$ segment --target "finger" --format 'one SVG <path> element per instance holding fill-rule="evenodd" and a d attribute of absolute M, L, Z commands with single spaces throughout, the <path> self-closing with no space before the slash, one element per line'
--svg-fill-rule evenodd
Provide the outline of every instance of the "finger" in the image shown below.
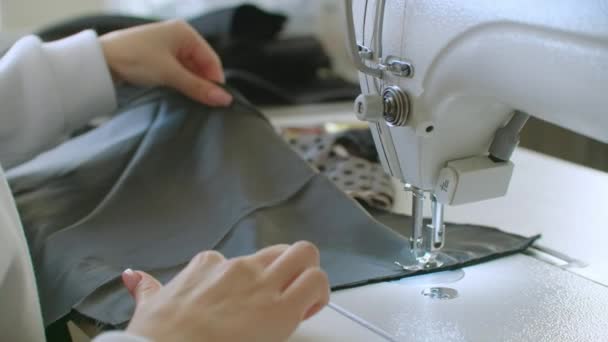
<path fill-rule="evenodd" d="M 137 285 L 141 280 L 142 279 L 141 275 L 133 271 L 133 270 L 129 268 L 122 272 L 121 277 L 124 285 L 130 294 L 134 297 L 134 293 L 133 292 L 135 289 Z"/>
<path fill-rule="evenodd" d="M 201 77 L 215 82 L 224 83 L 224 74 L 220 58 L 214 50 L 203 37 L 188 24 L 180 20 L 167 22 L 170 25 L 176 25 L 177 29 L 181 36 L 187 38 L 179 40 L 178 46 L 177 57 L 182 64 L 187 64 L 190 70 Z"/>
<path fill-rule="evenodd" d="M 322 310 L 327 303 L 323 304 L 319 302 L 319 303 L 314 304 L 311 308 L 310 307 L 304 316 L 305 317 L 301 320 L 307 320 L 315 315 Z"/>
<path fill-rule="evenodd" d="M 260 250 L 251 257 L 265 268 L 269 266 L 289 248 L 289 245 L 285 244 L 281 244 L 277 245 L 274 245 Z"/>
<path fill-rule="evenodd" d="M 300 317 L 302 320 L 307 319 L 321 310 L 329 301 L 330 290 L 327 275 L 318 267 L 311 267 L 305 271 L 287 288 L 283 294 L 283 298 L 285 298 L 287 305 L 296 308 L 301 315 Z"/>
<path fill-rule="evenodd" d="M 232 101 L 232 96 L 218 85 L 191 72 L 185 67 L 176 61 L 175 60 L 169 68 L 166 81 L 168 85 L 178 90 L 191 98 L 211 106 L 228 106 Z"/>
<path fill-rule="evenodd" d="M 310 242 L 300 241 L 291 246 L 266 269 L 266 277 L 270 279 L 270 281 L 277 284 L 282 290 L 288 287 L 291 282 L 295 279 L 303 272 L 310 267 L 319 266 L 320 260 L 318 249 L 312 244 Z"/>
<path fill-rule="evenodd" d="M 142 271 L 135 271 L 128 269 L 122 273 L 122 279 L 125 286 L 138 305 L 142 303 L 158 292 L 162 288 L 162 284 L 152 276 Z"/>
<path fill-rule="evenodd" d="M 167 286 L 172 286 L 175 284 L 179 284 L 177 287 L 180 291 L 187 292 L 198 285 L 214 268 L 223 263 L 226 259 L 221 253 L 212 250 L 210 251 L 204 251 L 199 253 L 191 259 L 187 266 L 172 279 Z"/>
<path fill-rule="evenodd" d="M 199 76 L 203 77 L 215 82 L 224 83 L 224 73 L 220 58 L 207 42 L 201 37 L 197 35 L 197 43 L 192 53 L 191 60 L 195 69 L 196 69 Z"/>

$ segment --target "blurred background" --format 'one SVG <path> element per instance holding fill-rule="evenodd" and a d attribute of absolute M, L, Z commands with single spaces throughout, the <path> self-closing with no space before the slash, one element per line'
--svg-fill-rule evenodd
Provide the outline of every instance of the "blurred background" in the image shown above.
<path fill-rule="evenodd" d="M 222 8 L 229 7 L 244 3 L 238 0 L 61 0 L 45 1 L 23 0 L 0 0 L 0 46 L 7 48 L 19 36 L 86 14 L 115 13 L 156 19 L 179 18 L 190 18 Z M 267 11 L 284 14 L 288 19 L 280 33 L 281 37 L 306 36 L 314 36 L 320 43 L 331 61 L 331 72 L 350 82 L 357 82 L 356 73 L 348 61 L 345 50 L 343 24 L 336 0 L 251 0 L 247 2 Z M 608 172 L 608 145 L 587 138 L 547 123 L 532 118 L 522 134 L 522 146 L 563 159 Z"/>
<path fill-rule="evenodd" d="M 189 18 L 223 8 L 231 7 L 246 3 L 254 5 L 268 11 L 282 13 L 289 18 L 284 29 L 281 34 L 289 36 L 311 34 L 319 38 L 332 59 L 341 61 L 333 64 L 337 72 L 352 80 L 356 80 L 355 71 L 345 59 L 346 53 L 343 38 L 342 21 L 334 18 L 340 18 L 339 8 L 334 0 L 208 0 L 55 0 L 51 1 L 31 0 L 0 0 L 0 30 L 5 40 L 26 33 L 35 32 L 42 28 L 79 16 L 103 13 L 122 14 L 160 19 L 181 18 Z"/>
<path fill-rule="evenodd" d="M 44 25 L 52 23 L 78 15 L 103 12 L 128 14 L 142 16 L 161 18 L 188 17 L 200 14 L 214 9 L 233 6 L 245 2 L 236 0 L 97 0 L 62 0 L 46 1 L 24 0 L 0 0 L 1 26 L 2 30 L 14 30 L 19 31 L 37 29 Z M 283 0 L 253 0 L 246 2 L 271 10 L 280 10 L 288 14 L 295 14 L 304 21 L 314 15 L 316 11 L 313 5 L 321 3 L 331 3 L 331 1 Z M 305 22 L 303 26 L 308 26 Z"/>

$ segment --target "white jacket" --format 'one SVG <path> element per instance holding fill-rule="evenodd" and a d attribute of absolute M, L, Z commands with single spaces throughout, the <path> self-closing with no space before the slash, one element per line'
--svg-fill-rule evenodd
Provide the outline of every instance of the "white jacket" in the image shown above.
<path fill-rule="evenodd" d="M 99 42 L 94 31 L 86 31 L 69 38 L 50 43 L 42 43 L 37 37 L 31 36 L 20 39 L 0 61 L 0 163 L 5 169 L 29 159 L 60 141 L 66 134 L 88 122 L 93 116 L 112 112 L 116 106 L 114 86 Z M 23 230 L 8 186 L 3 171 L 0 166 L 0 341 L 44 341 L 43 325 L 32 264 Z M 100 335 L 94 342 L 142 341 L 146 340 L 121 332 Z"/>

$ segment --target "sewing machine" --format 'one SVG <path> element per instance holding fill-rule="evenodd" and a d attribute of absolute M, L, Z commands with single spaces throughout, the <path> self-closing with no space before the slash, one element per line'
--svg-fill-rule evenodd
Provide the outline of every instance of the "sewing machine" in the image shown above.
<path fill-rule="evenodd" d="M 385 171 L 403 182 L 413 196 L 412 207 L 413 223 L 411 240 L 413 256 L 402 266 L 409 269 L 435 267 L 441 264 L 440 251 L 446 237 L 443 221 L 445 205 L 460 205 L 500 197 L 506 194 L 514 168 L 511 156 L 519 141 L 519 132 L 531 115 L 608 143 L 608 104 L 605 97 L 608 93 L 608 1 L 458 1 L 440 0 L 418 1 L 358 1 L 346 0 L 344 8 L 347 21 L 348 43 L 353 62 L 359 71 L 362 93 L 354 103 L 357 117 L 368 122 Z M 425 225 L 422 217 L 426 193 L 432 203 L 432 222 Z"/>
<path fill-rule="evenodd" d="M 353 107 L 359 119 L 368 120 L 384 167 L 402 187 L 405 183 L 414 196 L 398 193 L 395 209 L 415 217 L 412 236 L 413 258 L 401 262 L 405 268 L 435 267 L 441 260 L 441 247 L 446 236 L 443 227 L 443 206 L 451 206 L 445 213 L 446 220 L 488 225 L 521 235 L 544 234 L 539 244 L 524 253 L 462 269 L 380 283 L 332 293 L 332 305 L 304 324 L 290 341 L 600 341 L 608 337 L 608 275 L 606 243 L 608 239 L 608 174 L 522 149 L 513 152 L 528 114 L 607 143 L 608 134 L 608 1 L 539 1 L 361 0 L 345 2 L 350 54 L 359 71 L 362 94 Z M 339 110 L 333 107 L 315 109 L 333 120 L 352 115 L 352 109 Z M 423 207 L 425 194 L 431 201 L 431 208 Z M 431 224 L 424 226 L 422 216 L 432 217 Z"/>

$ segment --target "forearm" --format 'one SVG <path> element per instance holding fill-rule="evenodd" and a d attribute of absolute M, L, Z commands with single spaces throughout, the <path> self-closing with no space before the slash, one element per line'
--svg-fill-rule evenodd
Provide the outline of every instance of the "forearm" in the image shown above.
<path fill-rule="evenodd" d="M 56 143 L 75 129 L 85 124 L 94 116 L 107 114 L 115 109 L 116 103 L 113 83 L 99 41 L 93 31 L 87 31 L 66 39 L 50 43 L 42 43 L 37 37 L 31 36 L 20 39 L 0 62 L 0 118 L 0 162 L 7 168 L 31 158 Z"/>

